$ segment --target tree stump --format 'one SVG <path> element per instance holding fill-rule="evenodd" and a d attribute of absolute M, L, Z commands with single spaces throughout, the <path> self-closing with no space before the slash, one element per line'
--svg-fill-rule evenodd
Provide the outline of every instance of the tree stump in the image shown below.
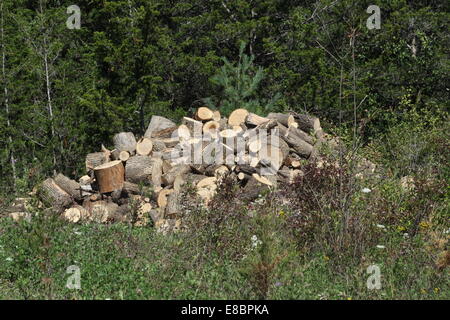
<path fill-rule="evenodd" d="M 104 164 L 94 168 L 94 172 L 99 189 L 100 193 L 106 193 L 111 192 L 122 189 L 124 181 L 124 166 L 120 160 L 116 160 Z"/>

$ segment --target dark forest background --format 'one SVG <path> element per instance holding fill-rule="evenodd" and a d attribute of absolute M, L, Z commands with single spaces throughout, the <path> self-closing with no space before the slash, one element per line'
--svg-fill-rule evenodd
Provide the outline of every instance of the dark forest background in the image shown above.
<path fill-rule="evenodd" d="M 84 165 L 84 155 L 108 144 L 114 133 L 126 130 L 142 135 L 153 113 L 177 120 L 205 103 L 204 99 L 209 97 L 220 107 L 226 91 L 213 76 L 219 73 L 224 56 L 239 69 L 239 47 L 245 41 L 244 53 L 255 58 L 247 73 L 255 75 L 260 67 L 263 76 L 253 95 L 262 101 L 280 97 L 270 106 L 270 111 L 302 111 L 319 116 L 326 131 L 346 137 L 356 133 L 361 144 L 367 145 L 390 134 L 393 127 L 413 132 L 412 126 L 420 126 L 424 130 L 437 121 L 448 120 L 449 82 L 449 1 L 372 0 L 368 1 L 341 0 L 299 1 L 260 0 L 256 1 L 202 0 L 168 1 L 149 0 L 107 1 L 79 0 L 75 2 L 81 9 L 81 30 L 70 30 L 66 27 L 67 9 L 74 1 L 50 1 L 0 0 L 1 20 L 0 161 L 1 187 L 3 192 L 26 190 L 54 170 L 76 177 Z M 373 3 L 381 8 L 381 29 L 369 30 L 365 25 L 370 14 L 365 10 Z M 259 107 L 259 114 L 269 111 Z"/>

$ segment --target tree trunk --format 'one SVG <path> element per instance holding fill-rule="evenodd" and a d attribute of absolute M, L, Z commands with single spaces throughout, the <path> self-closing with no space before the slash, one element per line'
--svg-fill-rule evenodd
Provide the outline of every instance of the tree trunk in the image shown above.
<path fill-rule="evenodd" d="M 0 27 L 1 36 L 2 56 L 2 73 L 4 88 L 4 102 L 5 106 L 6 120 L 7 128 L 10 129 L 11 127 L 10 117 L 9 102 L 9 95 L 7 83 L 6 72 L 6 54 L 4 34 L 4 22 L 3 5 L 3 1 L 0 5 L 1 16 Z M 10 162 L 12 171 L 13 185 L 14 192 L 16 189 L 16 182 L 17 178 L 16 171 L 16 167 L 14 155 L 14 149 L 12 145 L 12 139 L 11 135 L 8 135 L 9 150 Z"/>

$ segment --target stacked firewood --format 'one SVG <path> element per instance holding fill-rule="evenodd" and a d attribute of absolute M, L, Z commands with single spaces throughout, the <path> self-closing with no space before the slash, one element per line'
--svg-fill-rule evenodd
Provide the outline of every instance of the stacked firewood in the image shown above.
<path fill-rule="evenodd" d="M 255 199 L 263 188 L 275 188 L 279 182 L 292 182 L 295 177 L 302 174 L 301 168 L 303 163 L 317 157 L 320 145 L 331 141 L 323 131 L 318 118 L 304 114 L 290 113 L 269 113 L 265 118 L 243 109 L 234 110 L 228 118 L 206 107 L 200 107 L 192 118 L 184 117 L 179 125 L 161 116 L 153 116 L 144 136 L 138 138 L 131 132 L 120 132 L 113 137 L 113 147 L 108 149 L 102 146 L 101 151 L 88 154 L 85 161 L 86 175 L 75 181 L 61 174 L 45 180 L 38 189 L 39 198 L 71 222 L 88 221 L 102 222 L 127 221 L 144 226 L 151 218 L 157 228 L 163 230 L 179 228 L 182 214 L 182 187 L 189 184 L 195 188 L 200 200 L 206 207 L 217 191 L 217 185 L 223 177 L 230 176 L 241 184 L 243 197 L 249 200 Z"/>

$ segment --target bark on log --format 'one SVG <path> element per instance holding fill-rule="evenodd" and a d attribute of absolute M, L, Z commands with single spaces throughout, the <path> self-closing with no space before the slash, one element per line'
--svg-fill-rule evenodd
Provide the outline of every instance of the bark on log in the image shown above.
<path fill-rule="evenodd" d="M 89 172 L 94 169 L 94 168 L 107 162 L 109 162 L 109 157 L 107 153 L 101 152 L 94 152 L 96 153 L 91 153 L 87 154 L 85 162 L 86 166 L 86 171 Z"/>
<path fill-rule="evenodd" d="M 184 117 L 182 120 L 182 124 L 186 126 L 190 131 L 192 137 L 201 137 L 202 135 L 203 123 L 199 121 L 188 117 Z"/>
<path fill-rule="evenodd" d="M 285 126 L 285 127 L 289 127 L 289 122 L 292 122 L 288 119 L 293 119 L 293 116 L 289 114 L 281 113 L 269 113 L 267 116 L 267 118 L 276 120 L 277 121 L 281 124 Z"/>
<path fill-rule="evenodd" d="M 180 164 L 182 165 L 177 165 L 172 167 L 169 172 L 168 172 L 162 176 L 162 182 L 166 187 L 169 186 L 173 186 L 176 177 L 181 175 L 182 176 L 191 171 L 191 167 L 189 165 L 185 164 Z"/>
<path fill-rule="evenodd" d="M 152 166 L 152 171 L 151 178 L 153 186 L 155 189 L 160 189 L 162 184 L 162 178 L 163 164 L 163 160 L 159 158 L 152 158 L 153 165 Z"/>
<path fill-rule="evenodd" d="M 245 123 L 248 124 L 255 126 L 261 125 L 269 121 L 270 119 L 262 117 L 256 114 L 252 113 L 248 113 L 247 117 L 246 118 Z"/>
<path fill-rule="evenodd" d="M 115 135 L 114 134 L 113 141 L 115 149 L 119 150 L 120 151 L 126 151 L 132 154 L 135 152 L 137 143 L 134 134 L 131 132 L 122 132 Z"/>
<path fill-rule="evenodd" d="M 154 131 L 152 134 L 152 139 L 160 139 L 177 138 L 177 134 L 176 132 L 178 128 L 178 126 L 174 126 L 172 127 L 157 131 Z"/>
<path fill-rule="evenodd" d="M 294 149 L 296 153 L 303 157 L 308 158 L 313 150 L 313 146 L 303 140 L 299 137 L 289 133 L 287 128 L 280 124 L 279 123 L 278 128 L 280 131 L 280 138 L 284 140 L 288 145 Z"/>
<path fill-rule="evenodd" d="M 94 172 L 99 189 L 100 193 L 106 193 L 111 192 L 122 189 L 124 181 L 124 167 L 121 161 L 117 160 L 98 166 L 94 168 Z"/>
<path fill-rule="evenodd" d="M 179 215 L 180 215 L 182 211 L 181 200 L 181 194 L 178 192 L 176 192 L 175 191 L 170 193 L 167 197 L 167 204 L 165 210 L 165 217 L 168 218 L 175 218 Z"/>
<path fill-rule="evenodd" d="M 137 183 L 143 182 L 146 183 L 150 183 L 150 178 L 152 171 L 153 162 L 151 158 L 147 156 L 143 156 L 137 155 L 139 156 L 134 156 L 129 159 L 126 164 L 125 171 L 125 179 L 130 182 Z"/>
<path fill-rule="evenodd" d="M 47 178 L 41 185 L 38 189 L 38 196 L 45 205 L 51 207 L 59 213 L 73 203 L 71 196 L 60 187 L 56 183 L 52 178 Z"/>
<path fill-rule="evenodd" d="M 176 126 L 176 124 L 170 120 L 166 118 L 159 116 L 152 116 L 150 123 L 144 135 L 144 137 L 149 138 L 151 138 L 154 131 L 158 131 L 172 127 Z"/>
<path fill-rule="evenodd" d="M 248 201 L 252 201 L 258 198 L 260 196 L 259 195 L 263 194 L 269 190 L 269 186 L 260 182 L 252 176 L 242 190 L 242 199 Z"/>
<path fill-rule="evenodd" d="M 311 132 L 314 134 L 321 129 L 320 119 L 316 118 L 316 117 L 303 114 L 294 114 L 295 119 L 298 124 L 298 128 L 308 133 Z"/>
<path fill-rule="evenodd" d="M 54 178 L 55 183 L 60 187 L 74 199 L 78 200 L 82 200 L 81 188 L 80 184 L 75 181 L 70 179 L 62 174 L 57 174 Z"/>

